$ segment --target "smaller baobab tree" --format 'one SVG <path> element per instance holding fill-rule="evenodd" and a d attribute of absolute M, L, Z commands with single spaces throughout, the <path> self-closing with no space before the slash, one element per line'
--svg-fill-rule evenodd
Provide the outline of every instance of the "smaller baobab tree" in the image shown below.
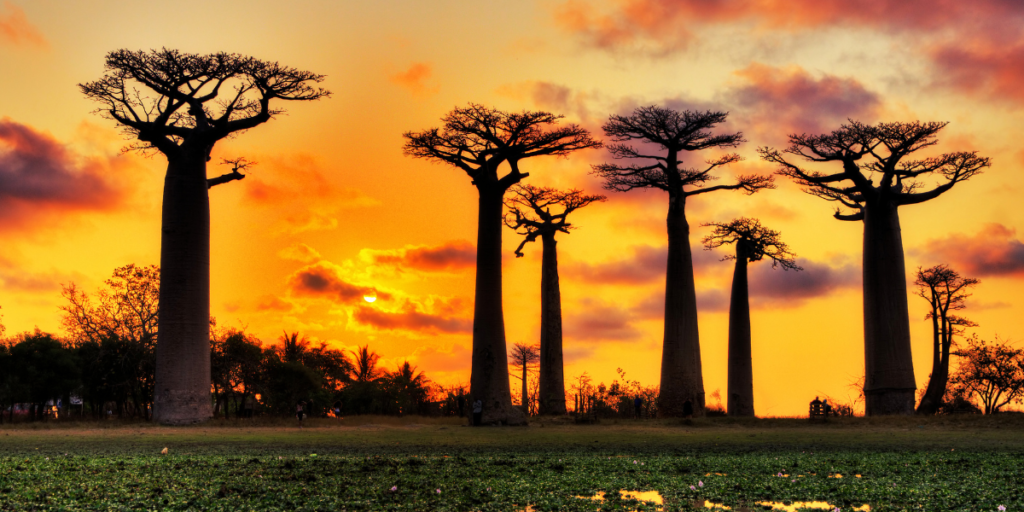
<path fill-rule="evenodd" d="M 795 256 L 780 239 L 780 233 L 762 226 L 758 220 L 750 218 L 740 218 L 727 223 L 708 223 L 702 225 L 715 227 L 713 232 L 702 239 L 705 249 L 709 250 L 735 243 L 735 255 L 727 255 L 722 260 L 736 260 L 732 284 L 729 316 L 727 414 L 731 416 L 754 416 L 751 335 L 747 264 L 767 258 L 772 260 L 773 269 L 781 266 L 785 270 L 802 270 L 795 262 Z"/>
<path fill-rule="evenodd" d="M 937 145 L 937 134 L 948 124 L 944 122 L 894 122 L 869 125 L 851 121 L 828 134 L 794 134 L 789 136 L 790 146 L 783 151 L 762 146 L 758 151 L 764 160 L 778 165 L 777 173 L 804 187 L 807 193 L 837 204 L 834 218 L 842 221 L 863 222 L 862 256 L 865 353 L 865 402 L 867 415 L 910 414 L 914 412 L 914 392 L 916 388 L 911 348 L 906 275 L 899 208 L 936 199 L 957 185 L 979 174 L 990 165 L 990 159 L 970 150 L 917 158 L 911 155 Z M 832 164 L 833 170 L 827 174 L 807 165 Z"/>
<path fill-rule="evenodd" d="M 529 415 L 528 375 L 533 365 L 542 359 L 537 346 L 520 343 L 515 343 L 509 353 L 509 357 L 511 361 L 511 365 L 521 371 L 521 376 L 513 374 L 514 377 L 520 378 L 522 382 L 521 397 L 521 402 L 524 414 Z"/>
<path fill-rule="evenodd" d="M 561 191 L 547 187 L 540 188 L 529 185 L 517 185 L 511 189 L 512 195 L 504 200 L 508 211 L 505 217 L 505 225 L 525 237 L 515 251 L 516 257 L 522 257 L 525 244 L 535 241 L 538 237 L 542 240 L 541 316 L 539 395 L 538 414 L 566 414 L 562 341 L 562 322 L 556 241 L 555 236 L 557 232 L 569 233 L 573 226 L 566 220 L 569 214 L 594 202 L 606 200 L 605 196 L 584 194 L 582 190 L 576 189 Z M 553 207 L 560 210 L 552 211 Z"/>
<path fill-rule="evenodd" d="M 951 313 L 966 308 L 965 300 L 972 295 L 969 290 L 981 282 L 977 279 L 964 277 L 947 265 L 941 264 L 926 269 L 918 268 L 915 284 L 917 288 L 917 295 L 928 301 L 930 309 L 925 318 L 932 320 L 933 332 L 933 354 L 932 369 L 927 387 L 916 410 L 917 414 L 936 414 L 941 407 L 946 390 L 949 376 L 949 363 L 955 336 L 962 335 L 966 327 L 975 327 L 979 325 L 968 319 Z"/>
<path fill-rule="evenodd" d="M 562 116 L 540 111 L 506 112 L 471 103 L 466 108 L 456 108 L 443 118 L 444 127 L 405 133 L 406 143 L 403 149 L 406 155 L 453 166 L 465 172 L 478 192 L 477 248 L 470 397 L 471 402 L 481 400 L 483 404 L 482 423 L 488 424 L 524 425 L 527 419 L 511 404 L 502 300 L 502 226 L 504 193 L 529 175 L 520 170 L 521 160 L 542 156 L 566 156 L 578 150 L 601 147 L 602 143 L 592 137 L 586 129 L 574 124 L 556 126 Z M 498 174 L 506 165 L 509 171 L 503 175 Z"/>
<path fill-rule="evenodd" d="M 688 199 L 701 195 L 726 190 L 742 190 L 749 194 L 774 186 L 771 175 L 741 175 L 732 183 L 709 186 L 717 177 L 718 168 L 742 160 L 738 154 L 730 153 L 704 160 L 704 165 L 684 166 L 684 158 L 692 152 L 733 148 L 744 142 L 742 133 L 715 133 L 711 130 L 727 120 L 727 112 L 677 111 L 656 106 L 638 107 L 630 116 L 612 115 L 603 126 L 604 133 L 617 143 L 607 146 L 612 158 L 630 163 L 606 163 L 593 166 L 593 173 L 605 180 L 605 189 L 624 192 L 636 189 L 660 189 L 668 194 L 667 228 L 668 256 L 666 275 L 664 332 L 658 412 L 659 417 L 680 417 L 688 414 L 703 415 L 705 402 L 701 362 L 695 285 L 689 238 L 690 229 L 685 210 Z"/>

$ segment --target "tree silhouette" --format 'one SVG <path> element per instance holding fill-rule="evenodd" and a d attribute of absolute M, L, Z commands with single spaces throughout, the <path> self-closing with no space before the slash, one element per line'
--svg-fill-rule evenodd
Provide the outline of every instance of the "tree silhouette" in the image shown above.
<path fill-rule="evenodd" d="M 281 360 L 287 363 L 303 363 L 306 353 L 309 351 L 310 343 L 308 339 L 297 332 L 289 333 L 285 332 L 280 338 L 281 344 L 278 348 Z"/>
<path fill-rule="evenodd" d="M 521 371 L 521 376 L 513 374 L 515 377 L 520 378 L 522 386 L 521 393 L 521 406 L 525 414 L 529 415 L 528 375 L 531 365 L 541 360 L 541 353 L 537 346 L 520 343 L 515 343 L 509 353 L 509 357 L 511 360 L 511 365 Z"/>
<path fill-rule="evenodd" d="M 928 301 L 930 309 L 925 318 L 932 320 L 933 332 L 933 354 L 932 369 L 926 390 L 916 410 L 918 414 L 936 414 L 942 405 L 949 375 L 950 356 L 955 336 L 962 335 L 966 327 L 975 327 L 979 325 L 966 318 L 950 313 L 966 309 L 965 299 L 971 295 L 968 290 L 979 283 L 978 279 L 964 277 L 947 265 L 941 264 L 926 269 L 918 268 L 915 284 L 917 288 L 917 295 Z"/>
<path fill-rule="evenodd" d="M 355 360 L 355 380 L 358 382 L 372 382 L 382 375 L 382 370 L 377 367 L 377 363 L 380 357 L 376 352 L 370 350 L 367 345 L 359 348 L 354 352 Z"/>
<path fill-rule="evenodd" d="M 727 223 L 707 223 L 702 226 L 714 226 L 714 231 L 701 240 L 708 251 L 729 244 L 735 244 L 735 255 L 728 255 L 723 258 L 736 260 L 732 284 L 729 318 L 727 410 L 729 416 L 754 416 L 751 335 L 747 270 L 748 262 L 759 261 L 766 257 L 771 258 L 773 268 L 780 266 L 785 270 L 802 270 L 794 261 L 795 256 L 780 239 L 780 233 L 762 226 L 757 219 L 740 218 Z"/>
<path fill-rule="evenodd" d="M 750 175 L 739 176 L 736 182 L 728 185 L 705 186 L 710 182 L 719 178 L 711 173 L 717 168 L 741 160 L 738 154 L 727 154 L 707 161 L 704 168 L 682 167 L 681 153 L 717 148 L 734 148 L 744 141 L 741 133 L 714 135 L 710 129 L 726 120 L 727 112 L 711 112 L 676 111 L 655 106 L 637 108 L 630 116 L 613 115 L 603 127 L 606 134 L 618 143 L 608 147 L 615 159 L 644 162 L 625 165 L 607 163 L 594 166 L 593 173 L 605 179 L 605 188 L 617 191 L 627 191 L 639 188 L 654 188 L 666 191 L 669 197 L 667 221 L 668 249 L 665 301 L 665 318 L 658 415 L 662 417 L 678 417 L 684 414 L 685 404 L 689 402 L 695 415 L 702 415 L 705 401 L 703 384 L 692 261 L 689 243 L 689 226 L 685 213 L 687 198 L 721 190 L 744 190 L 749 194 L 774 186 L 772 176 Z M 650 149 L 634 146 L 630 143 L 645 143 Z"/>
<path fill-rule="evenodd" d="M 566 414 L 562 342 L 562 322 L 556 241 L 555 236 L 557 232 L 569 233 L 573 226 L 566 221 L 569 214 L 596 201 L 604 201 L 606 196 L 586 195 L 579 189 L 561 191 L 551 188 L 540 188 L 527 185 L 516 185 L 511 189 L 512 195 L 504 200 L 508 211 L 505 217 L 505 224 L 525 237 L 515 251 L 517 257 L 523 257 L 522 250 L 526 243 L 533 242 L 540 236 L 542 243 L 541 316 L 539 398 L 538 414 Z M 552 214 L 551 207 L 562 209 Z"/>
<path fill-rule="evenodd" d="M 315 100 L 329 95 L 328 91 L 313 85 L 322 81 L 324 76 L 236 54 L 221 53 L 205 55 L 184 53 L 166 49 L 148 51 L 115 50 L 107 55 L 102 79 L 78 85 L 86 96 L 101 103 L 98 113 L 120 124 L 127 136 L 137 140 L 126 149 L 163 153 L 168 162 L 163 191 L 161 257 L 163 284 L 160 290 L 160 339 L 158 343 L 154 419 L 167 424 L 191 423 L 205 420 L 212 416 L 210 398 L 209 283 L 209 187 L 241 178 L 240 167 L 225 175 L 208 180 L 206 166 L 216 142 L 267 122 L 284 111 L 270 107 L 272 100 L 292 101 Z"/>
<path fill-rule="evenodd" d="M 826 200 L 839 203 L 834 216 L 837 220 L 863 222 L 863 282 L 866 388 L 866 414 L 911 414 L 914 410 L 914 391 L 916 387 L 911 352 L 905 264 L 898 210 L 900 206 L 918 204 L 935 198 L 978 173 L 991 162 L 975 152 L 956 152 L 913 160 L 908 156 L 937 144 L 936 135 L 948 123 L 940 122 L 881 123 L 873 126 L 851 121 L 828 135 L 790 135 L 790 146 L 782 152 L 765 147 L 759 149 L 762 159 L 779 165 L 778 173 L 805 187 L 806 192 Z M 836 162 L 842 166 L 840 171 L 829 174 L 803 168 L 789 161 L 786 155 L 791 155 L 812 163 Z M 919 179 L 937 175 L 942 183 L 927 190 L 920 190 L 927 185 Z"/>
<path fill-rule="evenodd" d="M 955 395 L 965 396 L 969 399 L 975 397 L 981 401 L 984 414 L 995 414 L 1004 406 L 1014 403 L 1024 403 L 1024 349 L 1014 347 L 997 339 L 994 343 L 979 338 L 976 334 L 966 339 L 967 346 L 953 353 L 959 357 L 957 370 L 950 379 L 955 389 Z"/>
<path fill-rule="evenodd" d="M 601 142 L 592 138 L 588 131 L 576 125 L 555 127 L 561 117 L 547 112 L 527 111 L 516 113 L 505 112 L 475 104 L 462 108 L 456 108 L 443 118 L 444 127 L 405 133 L 406 143 L 403 149 L 406 155 L 452 165 L 466 172 L 478 192 L 478 228 L 470 402 L 480 399 L 483 404 L 482 422 L 486 424 L 503 423 L 513 425 L 526 424 L 526 419 L 520 410 L 512 407 L 509 384 L 502 300 L 501 239 L 502 235 L 503 199 L 505 191 L 529 175 L 520 171 L 520 162 L 525 159 L 545 155 L 563 156 L 580 149 L 601 147 Z M 506 163 L 510 171 L 499 178 L 499 168 Z"/>

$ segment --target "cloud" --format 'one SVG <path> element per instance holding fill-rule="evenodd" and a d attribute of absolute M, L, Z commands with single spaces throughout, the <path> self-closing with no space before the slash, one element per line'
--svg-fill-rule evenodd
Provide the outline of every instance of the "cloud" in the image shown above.
<path fill-rule="evenodd" d="M 254 206 L 271 208 L 281 213 L 280 221 L 275 231 L 279 234 L 295 234 L 308 231 L 335 229 L 338 225 L 337 214 L 338 210 L 376 206 L 379 202 L 356 189 L 336 186 L 327 178 L 327 174 L 319 165 L 316 158 L 306 155 L 294 155 L 288 158 L 268 157 L 260 158 L 260 165 L 241 182 L 244 199 Z"/>
<path fill-rule="evenodd" d="M 641 285 L 665 280 L 668 252 L 667 246 L 657 247 L 646 245 L 638 245 L 628 248 L 632 255 L 628 257 L 594 264 L 585 262 L 567 262 L 562 264 L 560 272 L 570 278 L 596 284 Z M 712 252 L 702 250 L 701 246 L 691 246 L 691 253 L 695 272 L 699 272 L 718 262 L 720 257 Z"/>
<path fill-rule="evenodd" d="M 293 304 L 273 295 L 266 295 L 261 297 L 257 300 L 256 309 L 258 311 L 269 311 L 290 312 L 293 308 Z"/>
<path fill-rule="evenodd" d="M 378 300 L 388 300 L 392 298 L 391 294 L 381 291 L 374 287 L 354 284 L 347 281 L 343 278 L 342 268 L 328 261 L 320 261 L 301 268 L 289 276 L 286 281 L 289 290 L 294 296 L 312 298 L 324 298 L 340 304 L 356 304 L 363 301 L 363 297 L 369 295 L 376 295 Z"/>
<path fill-rule="evenodd" d="M 85 158 L 72 152 L 64 145 L 47 134 L 37 131 L 30 127 L 5 118 L 0 121 L 0 206 L 0 230 L 35 225 L 36 221 L 71 211 L 107 211 L 120 207 L 127 191 L 114 183 L 110 177 L 125 166 L 126 160 L 113 158 Z"/>
<path fill-rule="evenodd" d="M 476 261 L 476 250 L 472 244 L 464 240 L 449 241 L 437 246 L 422 246 L 408 245 L 402 249 L 386 250 L 379 250 L 363 249 L 360 253 L 361 258 L 379 265 L 391 266 L 399 270 L 415 270 L 429 272 L 456 272 L 475 267 Z"/>
<path fill-rule="evenodd" d="M 496 92 L 503 96 L 522 101 L 527 101 L 536 108 L 562 115 L 571 115 L 582 120 L 590 120 L 591 112 L 588 104 L 600 98 L 595 95 L 575 90 L 566 86 L 546 81 L 539 81 L 529 80 L 499 87 Z"/>
<path fill-rule="evenodd" d="M 770 263 L 765 261 L 753 264 L 749 267 L 749 285 L 750 295 L 760 307 L 785 307 L 798 305 L 803 300 L 827 295 L 838 289 L 856 287 L 861 285 L 862 274 L 860 265 L 852 264 L 845 264 L 839 267 L 834 267 L 798 257 L 797 264 L 805 270 L 799 271 L 786 271 L 779 268 L 773 269 Z"/>
<path fill-rule="evenodd" d="M 567 339 L 580 340 L 630 340 L 641 336 L 641 331 L 632 324 L 633 318 L 629 311 L 614 305 L 607 304 L 591 298 L 584 298 L 568 313 L 563 313 L 564 335 Z"/>
<path fill-rule="evenodd" d="M 1007 43 L 1003 41 L 980 38 L 969 42 L 961 41 L 953 41 L 937 44 L 928 52 L 936 69 L 936 84 L 950 87 L 961 92 L 998 98 L 1003 98 L 1018 102 L 1024 102 L 1024 90 L 1019 86 L 1024 80 L 1024 69 L 1020 64 L 1024 59 L 1024 40 Z"/>
<path fill-rule="evenodd" d="M 929 255 L 937 263 L 947 263 L 964 275 L 970 277 L 1001 276 L 1024 276 L 1024 244 L 1016 238 L 1016 230 L 998 223 L 989 223 L 973 236 L 959 233 L 950 235 L 946 238 L 930 240 L 924 244 L 924 248 L 915 252 Z"/>
<path fill-rule="evenodd" d="M 620 2 L 620 8 L 612 14 L 597 13 L 592 3 L 579 0 L 569 0 L 556 8 L 554 14 L 555 22 L 564 29 L 578 35 L 585 45 L 610 52 L 637 51 L 658 56 L 664 56 L 686 48 L 694 39 L 693 34 L 679 23 L 680 18 L 669 2 L 647 1 Z"/>
<path fill-rule="evenodd" d="M 472 349 L 458 345 L 454 345 L 451 350 L 446 352 L 433 347 L 426 347 L 416 351 L 413 357 L 421 368 L 428 369 L 433 372 L 446 372 L 464 370 L 470 369 L 472 364 Z"/>
<path fill-rule="evenodd" d="M 416 62 L 412 64 L 404 71 L 390 75 L 389 80 L 393 83 L 407 89 L 415 95 L 430 95 L 439 92 L 439 86 L 428 86 L 427 81 L 433 76 L 433 69 L 431 65 L 427 63 Z"/>
<path fill-rule="evenodd" d="M 863 120 L 869 122 L 878 116 L 882 103 L 881 95 L 867 89 L 855 79 L 824 75 L 816 78 L 799 66 L 780 68 L 755 63 L 734 73 L 741 81 L 724 95 L 724 99 L 746 118 L 744 125 L 753 125 L 759 139 L 776 138 L 794 133 L 824 133 L 836 128 L 848 119 Z"/>
<path fill-rule="evenodd" d="M 406 300 L 397 311 L 388 311 L 366 305 L 357 306 L 353 314 L 353 318 L 356 322 L 382 330 L 400 330 L 431 334 L 444 333 L 472 333 L 473 322 L 471 318 L 455 316 L 457 312 L 461 310 L 461 301 L 455 300 L 451 301 L 435 298 L 425 306 Z"/>
<path fill-rule="evenodd" d="M 284 259 L 297 261 L 307 264 L 322 260 L 321 254 L 310 246 L 302 243 L 296 243 L 278 252 L 278 256 Z"/>
<path fill-rule="evenodd" d="M 49 48 L 49 44 L 38 28 L 30 23 L 22 10 L 14 4 L 5 1 L 0 12 L 0 41 L 15 46 L 27 45 L 45 49 Z"/>
<path fill-rule="evenodd" d="M 68 283 L 75 280 L 72 276 L 57 272 L 27 272 L 22 269 L 13 268 L 0 269 L 0 285 L 5 292 L 19 291 L 33 293 L 47 293 L 60 292 L 62 283 Z M 75 274 L 81 282 L 81 275 Z"/>

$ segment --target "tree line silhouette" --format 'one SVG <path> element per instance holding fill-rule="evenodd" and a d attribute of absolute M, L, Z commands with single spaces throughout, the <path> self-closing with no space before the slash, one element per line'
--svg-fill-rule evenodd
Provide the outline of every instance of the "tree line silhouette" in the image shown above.
<path fill-rule="evenodd" d="M 867 125 L 852 120 L 828 134 L 790 134 L 788 148 L 758 147 L 760 158 L 778 167 L 774 174 L 739 175 L 733 182 L 714 185 L 719 169 L 742 159 L 732 152 L 690 166 L 688 156 L 705 150 L 733 149 L 746 142 L 741 132 L 719 133 L 714 129 L 728 118 L 727 112 L 676 110 L 655 106 L 641 106 L 628 115 L 611 115 L 601 129 L 613 143 L 606 146 L 578 124 L 560 125 L 561 115 L 538 111 L 506 112 L 473 103 L 455 108 L 442 118 L 443 127 L 405 132 L 404 154 L 455 167 L 466 173 L 478 191 L 478 222 L 472 355 L 469 400 L 483 402 L 483 424 L 525 424 L 524 410 L 512 406 L 502 304 L 502 224 L 526 237 L 516 250 L 518 256 L 526 243 L 541 237 L 543 248 L 539 410 L 557 414 L 565 410 L 560 301 L 554 233 L 568 231 L 567 214 L 604 197 L 521 184 L 530 175 L 520 168 L 524 160 L 605 147 L 614 161 L 593 166 L 591 173 L 603 179 L 606 190 L 625 192 L 644 187 L 664 190 L 668 197 L 664 332 L 657 416 L 705 415 L 705 405 L 687 201 L 714 192 L 733 190 L 752 194 L 774 187 L 774 176 L 788 177 L 811 194 L 837 204 L 835 219 L 863 223 L 865 381 L 863 386 L 867 415 L 913 413 L 916 383 L 911 359 L 906 277 L 898 208 L 932 200 L 983 171 L 991 162 L 971 150 L 915 159 L 913 154 L 937 144 L 937 134 L 947 123 L 898 122 Z M 231 160 L 233 172 L 207 179 L 206 164 L 217 141 L 263 124 L 284 111 L 270 104 L 328 98 L 330 92 L 318 86 L 325 76 L 235 54 L 197 55 L 165 49 L 149 51 L 118 50 L 107 54 L 103 78 L 78 86 L 86 96 L 101 103 L 98 113 L 116 122 L 134 142 L 129 149 L 163 154 L 168 162 L 163 195 L 161 254 L 162 286 L 158 288 L 160 310 L 155 319 L 160 337 L 145 335 L 137 344 L 154 344 L 153 379 L 127 394 L 143 394 L 152 387 L 153 419 L 169 425 L 207 420 L 223 402 L 208 399 L 212 381 L 209 303 L 209 188 L 243 178 L 244 160 Z M 785 269 L 797 269 L 778 233 L 761 227 L 755 218 L 717 224 L 706 246 L 736 243 L 736 265 L 730 309 L 728 410 L 735 415 L 753 415 L 749 351 L 749 308 L 746 297 L 746 264 L 766 256 Z M 932 380 L 936 383 L 921 412 L 932 410 L 948 367 L 949 341 L 961 322 L 933 308 L 939 330 Z M 923 178 L 938 178 L 941 183 L 926 190 Z M 279 358 L 282 365 L 303 364 Z M 323 382 L 339 380 L 324 373 Z M 831 174 L 816 170 L 831 165 Z"/>

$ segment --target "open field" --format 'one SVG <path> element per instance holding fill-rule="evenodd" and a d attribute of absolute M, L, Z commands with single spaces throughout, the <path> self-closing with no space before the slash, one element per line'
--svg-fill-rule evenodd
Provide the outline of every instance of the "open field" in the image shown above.
<path fill-rule="evenodd" d="M 211 422 L 204 426 L 175 428 L 113 422 L 1 426 L 0 431 L 0 510 L 157 509 L 186 510 L 525 510 L 657 510 L 655 504 L 619 495 L 618 490 L 655 491 L 664 499 L 663 510 L 699 508 L 716 503 L 759 511 L 758 502 L 822 501 L 846 511 L 865 504 L 873 510 L 974 510 L 1024 510 L 1024 415 L 837 419 L 824 424 L 795 419 L 655 421 L 579 425 L 536 422 L 528 428 L 469 428 L 452 419 L 357 417 L 342 421 L 314 420 L 301 430 L 287 420 Z M 589 499 L 603 494 L 604 502 Z"/>

